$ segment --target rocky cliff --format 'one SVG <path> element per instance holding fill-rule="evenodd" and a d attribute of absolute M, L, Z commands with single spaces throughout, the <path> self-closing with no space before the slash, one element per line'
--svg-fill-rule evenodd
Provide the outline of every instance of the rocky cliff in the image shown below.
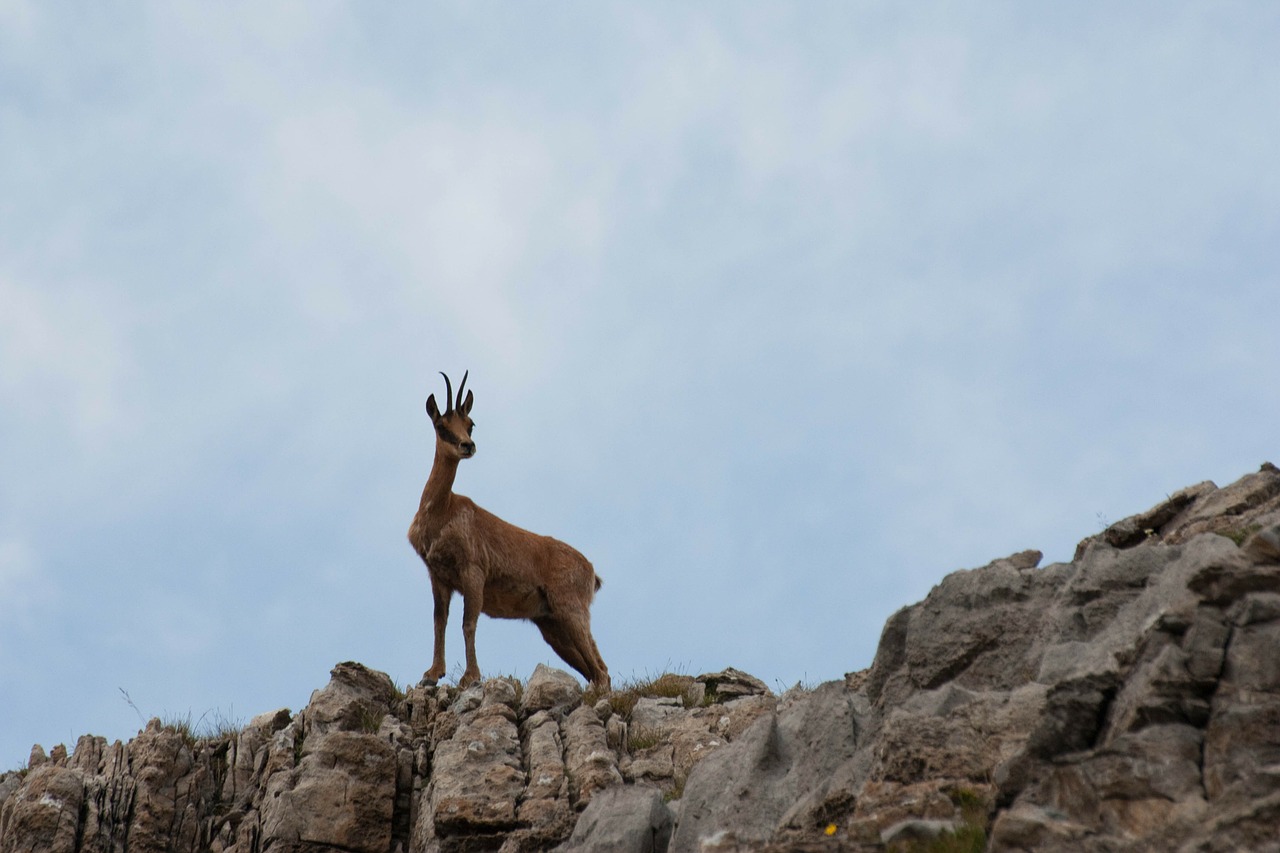
<path fill-rule="evenodd" d="M 73 751 L 33 749 L 28 769 L 0 776 L 0 853 L 11 851 L 368 851 L 770 851 L 811 850 L 1280 851 L 1280 472 L 1270 464 L 1230 486 L 1195 485 L 1081 543 L 1072 562 L 1037 568 L 1041 555 L 1029 551 L 948 576 L 924 599 L 889 618 L 873 666 L 839 681 L 774 697 L 761 683 L 736 669 L 695 677 L 667 676 L 604 696 L 584 695 L 575 678 L 541 667 L 526 684 L 497 678 L 462 692 L 443 686 L 398 690 L 387 676 L 353 663 L 340 663 L 302 711 L 264 713 L 239 732 L 205 739 L 155 720 L 126 745 L 83 736 Z"/>

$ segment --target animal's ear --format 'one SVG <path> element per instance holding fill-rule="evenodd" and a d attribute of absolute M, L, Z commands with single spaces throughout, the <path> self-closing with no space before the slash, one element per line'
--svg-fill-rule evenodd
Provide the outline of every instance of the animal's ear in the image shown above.
<path fill-rule="evenodd" d="M 473 393 L 468 390 L 465 400 L 461 405 L 460 410 L 464 416 L 469 414 L 473 404 Z"/>
<path fill-rule="evenodd" d="M 440 418 L 440 413 L 433 394 L 428 397 L 426 404 L 426 410 L 433 423 Z"/>

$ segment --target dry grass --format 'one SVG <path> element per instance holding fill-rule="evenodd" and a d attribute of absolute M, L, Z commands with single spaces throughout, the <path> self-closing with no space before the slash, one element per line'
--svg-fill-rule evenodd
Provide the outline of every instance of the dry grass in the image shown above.
<path fill-rule="evenodd" d="M 608 701 L 614 713 L 628 720 L 639 699 L 648 697 L 663 698 L 680 698 L 687 708 L 691 705 L 690 692 L 694 682 L 691 676 L 673 673 L 664 673 L 660 675 L 629 680 L 607 693 L 590 686 L 584 694 L 584 703 L 593 706 L 602 698 Z"/>

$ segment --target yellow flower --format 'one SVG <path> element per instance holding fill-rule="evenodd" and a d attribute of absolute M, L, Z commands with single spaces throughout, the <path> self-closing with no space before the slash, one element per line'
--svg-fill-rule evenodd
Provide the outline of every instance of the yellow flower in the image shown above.
<path fill-rule="evenodd" d="M 829 836 L 833 836 L 836 832 L 837 828 L 836 824 L 832 823 L 826 827 L 825 831 L 825 835 Z"/>

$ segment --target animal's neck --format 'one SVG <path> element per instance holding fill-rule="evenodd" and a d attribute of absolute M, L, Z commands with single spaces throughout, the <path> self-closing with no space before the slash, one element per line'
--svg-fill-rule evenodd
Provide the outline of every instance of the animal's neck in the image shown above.
<path fill-rule="evenodd" d="M 419 511 L 420 515 L 438 518 L 448 510 L 449 500 L 456 475 L 459 459 L 443 452 L 438 444 L 431 470 L 422 494 Z"/>

